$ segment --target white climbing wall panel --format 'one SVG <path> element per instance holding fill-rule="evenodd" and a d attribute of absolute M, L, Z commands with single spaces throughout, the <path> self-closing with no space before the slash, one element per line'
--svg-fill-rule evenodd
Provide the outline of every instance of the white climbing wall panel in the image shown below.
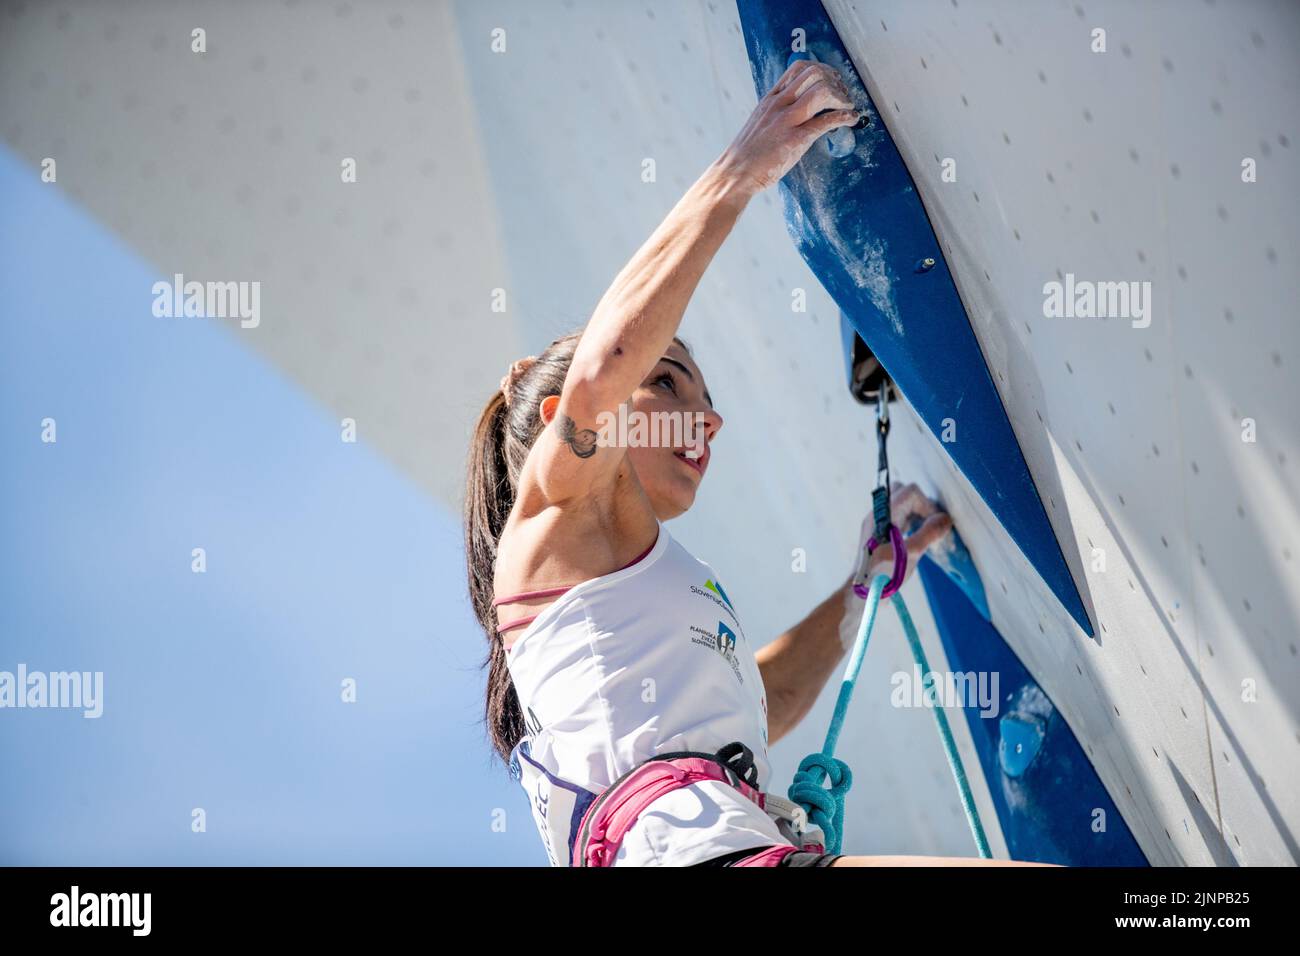
<path fill-rule="evenodd" d="M 983 574 L 995 622 L 1071 723 L 1152 863 L 1285 862 L 1300 858 L 1293 832 L 1300 817 L 1298 517 L 1296 261 L 1297 12 L 1292 4 L 897 2 L 827 3 L 917 179 L 1021 442 L 1100 629 L 1095 643 L 1077 631 L 932 441 L 901 413 L 892 455 L 899 479 L 919 478 L 951 508 Z M 54 1 L 0 7 L 0 137 L 35 170 L 43 156 L 59 155 L 62 187 L 160 270 L 263 280 L 262 327 L 233 333 L 341 415 L 447 508 L 457 508 L 467 430 L 510 362 L 583 323 L 610 279 L 743 122 L 755 99 L 735 8 L 729 0 L 495 0 L 457 3 L 73 4 Z M 671 530 L 717 569 L 753 638 L 763 642 L 802 617 L 847 576 L 858 524 L 869 508 L 873 447 L 867 411 L 846 396 L 836 309 L 792 248 L 774 192 L 755 201 L 706 276 L 682 326 L 725 421 L 698 505 Z M 929 712 L 890 706 L 890 674 L 911 669 L 901 632 L 886 614 L 870 650 L 842 752 L 858 772 L 846 827 L 849 852 L 973 853 Z M 1041 288 L 1059 272 L 1095 280 L 1150 279 L 1156 299 L 1152 325 L 1043 318 Z M 822 743 L 835 681 L 800 728 L 773 748 L 774 789 L 783 790 L 799 759 Z M 187 44 L 193 27 L 206 27 L 210 51 L 197 60 Z M 927 612 L 917 612 L 933 663 L 942 659 Z M 339 184 L 341 158 L 358 159 L 357 189 Z M 1092 28 L 1107 29 L 1108 53 L 1089 52 Z M 1240 182 L 1242 157 L 1258 161 L 1258 183 Z M 957 182 L 939 182 L 939 160 L 956 159 Z M 807 290 L 808 312 L 792 312 L 792 290 Z M 490 310 L 496 287 L 507 290 L 507 313 Z M 1255 420 L 1256 442 L 1241 441 L 1243 418 Z M 1105 551 L 1105 572 L 1091 571 L 1093 547 Z M 490 49 L 494 29 L 505 30 L 506 52 Z"/>
<path fill-rule="evenodd" d="M 826 5 L 913 172 L 1063 546 L 1088 569 L 1082 587 L 1101 629 L 1094 644 L 1050 601 L 1002 535 L 967 516 L 983 509 L 961 496 L 960 479 L 932 466 L 986 577 L 995 621 L 1076 729 L 1152 862 L 1280 863 L 1300 860 L 1294 830 L 1300 819 L 1299 569 L 1294 556 L 1300 524 L 1296 364 L 1300 359 L 1300 329 L 1288 314 L 1299 299 L 1300 193 L 1293 142 L 1300 116 L 1300 8 L 1285 2 L 1185 4 L 958 2 L 869 3 L 832 0 Z M 1154 303 L 1149 328 L 1124 319 L 1044 318 L 1043 285 L 1067 274 L 1094 281 L 1150 280 Z M 955 160 L 956 182 L 942 181 L 941 162 Z M 1256 163 L 1257 182 L 1242 182 L 1245 160 Z M 1105 53 L 1093 50 L 1096 29 L 1105 30 Z"/>
<path fill-rule="evenodd" d="M 522 348 L 513 323 L 476 321 L 491 289 L 502 284 L 502 250 L 464 81 L 451 7 L 445 3 L 141 3 L 10 2 L 0 6 L 0 132 L 6 145 L 34 165 L 47 156 L 58 159 L 59 185 L 169 277 L 176 271 L 201 282 L 218 276 L 262 282 L 262 323 L 239 334 L 239 341 L 263 353 L 338 415 L 356 419 L 359 438 L 373 444 L 437 498 L 450 503 L 461 490 L 470 405 L 460 398 L 503 374 L 503 352 Z M 206 30 L 207 52 L 191 52 L 191 32 Z M 356 160 L 356 183 L 342 183 L 343 160 Z"/>

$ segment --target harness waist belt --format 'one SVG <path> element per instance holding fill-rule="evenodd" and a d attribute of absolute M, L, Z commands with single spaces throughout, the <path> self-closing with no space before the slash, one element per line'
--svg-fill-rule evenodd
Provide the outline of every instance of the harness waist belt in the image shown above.
<path fill-rule="evenodd" d="M 758 789 L 752 751 L 741 742 L 732 742 L 715 753 L 682 751 L 657 755 L 634 767 L 601 792 L 584 813 L 573 845 L 572 866 L 611 867 L 622 842 L 641 813 L 657 799 L 680 788 L 705 780 L 715 780 L 728 783 L 774 818 L 788 821 L 806 850 L 824 852 L 822 831 L 818 827 L 809 825 L 804 807 Z M 737 865 L 774 866 L 781 857 L 801 847 L 790 845 L 757 850 L 753 862 L 748 858 Z"/>

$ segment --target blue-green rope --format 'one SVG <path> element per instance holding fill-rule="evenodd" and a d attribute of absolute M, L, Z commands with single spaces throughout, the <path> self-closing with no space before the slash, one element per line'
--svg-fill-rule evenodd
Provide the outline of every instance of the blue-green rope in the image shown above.
<path fill-rule="evenodd" d="M 987 838 L 974 802 L 974 798 L 941 701 L 934 701 L 933 711 L 950 768 L 958 789 L 960 798 L 980 856 L 987 859 L 992 857 Z M 927 660 L 913 621 L 899 593 L 895 593 L 892 600 L 901 622 L 916 663 L 922 675 L 930 674 Z"/>
<path fill-rule="evenodd" d="M 811 822 L 823 831 L 825 851 L 829 853 L 841 853 L 845 799 L 853 777 L 847 764 L 833 756 L 875 621 L 883 589 L 890 581 L 890 575 L 880 574 L 871 583 L 858 632 L 844 675 L 830 725 L 822 751 L 807 756 L 800 764 L 788 792 L 788 798 L 803 806 Z M 992 857 L 967 778 L 942 706 L 933 706 L 942 743 L 981 858 Z M 892 599 L 916 663 L 922 675 L 929 674 L 928 664 L 913 622 L 900 593 L 895 593 Z M 829 778 L 830 788 L 824 785 Z"/>

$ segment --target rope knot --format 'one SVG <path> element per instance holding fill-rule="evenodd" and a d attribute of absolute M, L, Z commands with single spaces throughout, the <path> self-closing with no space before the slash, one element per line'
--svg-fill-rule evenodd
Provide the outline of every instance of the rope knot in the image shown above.
<path fill-rule="evenodd" d="M 823 830 L 826 852 L 839 854 L 841 845 L 845 799 L 852 782 L 852 772 L 845 762 L 829 754 L 818 752 L 807 756 L 801 762 L 788 791 L 788 798 L 804 807 L 811 822 Z M 831 782 L 829 789 L 822 782 L 827 779 Z"/>

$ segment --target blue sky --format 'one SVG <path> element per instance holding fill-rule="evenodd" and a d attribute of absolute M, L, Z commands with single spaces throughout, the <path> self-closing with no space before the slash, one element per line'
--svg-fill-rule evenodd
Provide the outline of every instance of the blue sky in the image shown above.
<path fill-rule="evenodd" d="M 0 709 L 0 864 L 545 864 L 523 794 L 489 752 L 480 720 L 483 639 L 467 603 L 459 522 L 364 445 L 341 442 L 338 420 L 239 340 L 236 319 L 154 318 L 150 286 L 163 276 L 8 152 L 0 148 L 0 302 L 0 493 L 0 671 L 103 671 L 105 712 L 97 721 L 70 709 Z M 191 550 L 206 549 L 207 573 L 191 572 Z M 344 678 L 357 681 L 357 703 L 340 701 Z M 45 418 L 57 421 L 57 443 L 40 441 Z M 191 832 L 191 811 L 206 812 L 207 832 Z"/>

